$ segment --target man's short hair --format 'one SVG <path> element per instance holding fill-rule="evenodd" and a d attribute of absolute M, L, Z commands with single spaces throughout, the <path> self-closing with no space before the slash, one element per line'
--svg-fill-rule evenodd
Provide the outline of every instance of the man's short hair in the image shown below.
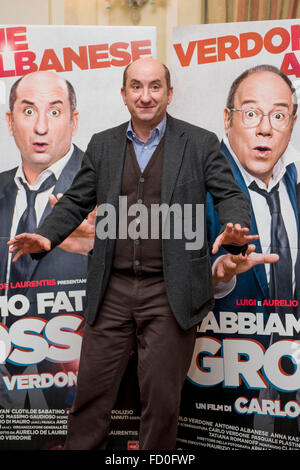
<path fill-rule="evenodd" d="M 253 67 L 246 70 L 235 79 L 232 84 L 227 98 L 226 107 L 230 109 L 234 108 L 234 99 L 238 88 L 241 83 L 249 76 L 255 73 L 260 72 L 270 72 L 274 73 L 278 75 L 285 81 L 289 88 L 291 92 L 293 100 L 293 115 L 296 115 L 298 106 L 297 102 L 297 98 L 296 91 L 290 79 L 279 69 L 275 66 L 267 64 L 259 65 Z"/>
<path fill-rule="evenodd" d="M 165 72 L 165 77 L 168 91 L 171 86 L 171 81 L 170 72 L 168 68 L 165 64 L 162 64 L 163 67 Z M 132 65 L 133 62 L 130 62 L 125 68 L 123 74 L 123 87 L 124 89 L 126 85 L 127 75 L 128 68 Z"/>
<path fill-rule="evenodd" d="M 68 80 L 64 79 L 67 87 L 68 93 L 68 97 L 70 105 L 71 117 L 76 109 L 77 105 L 77 101 L 76 94 L 74 88 L 70 82 Z M 10 90 L 9 101 L 9 108 L 11 112 L 13 111 L 15 100 L 16 102 L 17 96 L 17 90 L 18 86 L 22 80 L 26 75 L 24 75 L 14 82 Z"/>

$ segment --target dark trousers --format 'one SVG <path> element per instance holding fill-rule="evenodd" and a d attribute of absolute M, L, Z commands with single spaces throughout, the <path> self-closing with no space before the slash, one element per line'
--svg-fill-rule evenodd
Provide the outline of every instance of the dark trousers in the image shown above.
<path fill-rule="evenodd" d="M 196 328 L 185 331 L 180 328 L 169 307 L 162 275 L 139 275 L 113 272 L 106 294 L 96 321 L 92 326 L 86 325 L 84 331 L 78 377 L 77 393 L 69 416 L 67 439 L 65 445 L 66 450 L 105 449 L 109 431 L 111 411 L 116 401 L 119 387 L 129 359 L 130 353 L 136 343 L 138 354 L 138 374 L 141 402 L 141 416 L 139 436 L 140 449 L 154 450 L 159 449 L 175 449 L 180 401 L 182 388 L 192 357 L 196 333 Z"/>

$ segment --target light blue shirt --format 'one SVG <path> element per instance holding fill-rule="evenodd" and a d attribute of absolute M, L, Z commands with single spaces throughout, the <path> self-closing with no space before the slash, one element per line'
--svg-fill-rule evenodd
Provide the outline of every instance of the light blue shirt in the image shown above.
<path fill-rule="evenodd" d="M 143 172 L 147 165 L 151 157 L 158 145 L 165 132 L 166 126 L 166 117 L 164 117 L 162 121 L 153 129 L 151 131 L 149 139 L 145 142 L 138 138 L 133 129 L 132 125 L 130 120 L 127 130 L 127 138 L 131 140 L 133 144 L 136 156 L 141 172 Z"/>

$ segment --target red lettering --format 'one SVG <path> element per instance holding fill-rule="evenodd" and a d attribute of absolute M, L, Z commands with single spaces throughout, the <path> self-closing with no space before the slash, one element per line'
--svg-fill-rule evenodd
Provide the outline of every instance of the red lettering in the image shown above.
<path fill-rule="evenodd" d="M 65 71 L 72 71 L 73 69 L 73 61 L 81 70 L 85 70 L 88 69 L 88 61 L 87 48 L 84 46 L 80 46 L 79 49 L 79 54 L 76 53 L 73 49 L 68 47 L 63 49 L 63 53 L 64 61 Z"/>
<path fill-rule="evenodd" d="M 264 38 L 264 46 L 267 51 L 273 54 L 277 54 L 282 52 L 288 47 L 290 40 L 290 36 L 288 32 L 283 28 L 277 27 L 278 28 L 273 28 L 269 31 L 266 34 Z M 277 35 L 281 37 L 281 44 L 277 45 L 273 45 L 272 39 Z"/>
<path fill-rule="evenodd" d="M 132 41 L 131 44 L 131 49 L 132 61 L 134 61 L 138 59 L 144 55 L 151 55 L 151 40 L 141 40 L 139 41 Z M 149 46 L 150 46 L 150 47 L 146 47 Z"/>
<path fill-rule="evenodd" d="M 0 28 L 0 51 L 4 51 L 5 47 L 5 30 L 4 28 Z"/>
<path fill-rule="evenodd" d="M 211 38 L 209 39 L 203 40 L 199 40 L 197 45 L 198 59 L 198 64 L 215 62 L 218 60 L 217 59 L 216 55 L 206 55 L 209 54 L 215 54 L 216 52 L 216 38 Z M 209 46 L 213 46 L 214 47 L 209 47 Z"/>
<path fill-rule="evenodd" d="M 287 75 L 295 75 L 297 78 L 300 77 L 300 65 L 294 53 L 286 53 L 284 57 L 280 70 L 283 72 Z"/>
<path fill-rule="evenodd" d="M 22 27 L 21 26 L 17 27 L 10 27 L 6 29 L 7 41 L 8 48 L 13 51 L 28 50 L 28 43 L 24 41 L 26 41 L 27 40 L 26 35 L 26 27 Z"/>
<path fill-rule="evenodd" d="M 218 51 L 218 61 L 223 61 L 226 59 L 226 55 L 227 55 L 232 59 L 236 59 L 240 58 L 236 51 L 239 45 L 239 42 L 237 37 L 232 35 L 227 36 L 221 37 L 217 39 Z"/>
<path fill-rule="evenodd" d="M 241 58 L 250 57 L 257 55 L 262 49 L 263 47 L 263 40 L 262 36 L 258 33 L 254 32 L 250 32 L 248 33 L 242 33 L 240 36 L 240 54 Z M 254 41 L 254 45 L 251 49 L 249 46 L 249 41 Z"/>
<path fill-rule="evenodd" d="M 54 49 L 45 49 L 39 66 L 35 63 L 36 55 L 33 51 L 25 50 L 19 51 L 20 48 L 29 47 L 23 42 L 21 47 L 21 43 L 27 36 L 20 36 L 16 35 L 27 31 L 25 27 L 18 28 L 10 28 L 10 42 L 17 52 L 10 52 L 14 54 L 15 62 L 15 70 L 5 70 L 6 44 L 5 28 L 0 28 L 0 52 L 1 48 L 5 52 L 0 55 L 0 77 L 5 77 L 17 75 L 22 75 L 39 70 L 43 71 L 48 70 L 54 70 L 57 72 L 72 71 L 75 65 L 82 70 L 103 68 L 112 66 L 123 67 L 129 64 L 131 60 L 135 60 L 144 55 L 151 54 L 151 40 L 127 42 L 118 42 L 111 44 L 101 44 L 85 46 L 78 46 L 78 51 L 74 50 L 70 47 L 62 48 L 63 60 L 61 62 Z M 131 46 L 132 54 L 128 50 Z"/>
<path fill-rule="evenodd" d="M 300 48 L 300 25 L 292 25 L 291 28 L 292 48 L 293 52 L 295 50 L 299 50 Z"/>
<path fill-rule="evenodd" d="M 116 42 L 111 45 L 109 50 L 111 55 L 116 58 L 112 58 L 111 63 L 112 66 L 118 66 L 120 67 L 125 66 L 129 64 L 131 60 L 131 54 L 125 50 L 129 47 L 129 43 L 123 42 Z M 122 60 L 117 60 L 120 58 Z"/>
<path fill-rule="evenodd" d="M 0 53 L 0 77 L 4 77 L 15 76 L 15 70 L 4 70 L 4 66 L 3 57 Z"/>
<path fill-rule="evenodd" d="M 189 42 L 188 47 L 186 53 L 184 53 L 182 46 L 183 45 L 179 43 L 173 45 L 174 48 L 178 58 L 182 67 L 189 66 L 197 43 L 197 41 L 191 41 L 193 42 Z"/>
<path fill-rule="evenodd" d="M 181 43 L 173 44 L 174 49 L 181 66 L 185 67 L 190 65 L 193 59 L 195 49 L 197 44 L 197 63 L 202 64 L 220 61 L 224 61 L 229 58 L 231 60 L 256 56 L 264 49 L 271 54 L 279 54 L 285 51 L 291 43 L 292 50 L 300 50 L 300 24 L 291 25 L 291 32 L 282 27 L 275 27 L 266 32 L 265 36 L 257 32 L 252 31 L 235 35 L 229 35 L 216 38 L 211 38 L 192 41 L 189 42 L 185 51 Z M 283 62 L 283 66 L 284 70 L 289 70 L 289 74 L 296 73 L 298 78 L 298 62 L 294 55 L 287 55 Z"/>
<path fill-rule="evenodd" d="M 101 45 L 92 45 L 88 46 L 90 63 L 90 67 L 91 69 L 100 68 L 110 67 L 110 60 L 104 60 L 102 59 L 107 59 L 109 58 L 108 51 L 108 44 L 103 44 Z"/>
<path fill-rule="evenodd" d="M 55 51 L 52 49 L 46 49 L 44 52 L 40 66 L 39 70 L 54 70 L 57 72 L 62 72 L 65 70 L 64 69 L 57 56 L 56 55 Z"/>
<path fill-rule="evenodd" d="M 35 62 L 36 56 L 34 52 L 28 51 L 24 51 L 20 52 L 16 52 L 15 55 L 15 61 L 16 75 L 18 76 L 30 73 L 36 71 L 37 71 L 38 68 Z"/>

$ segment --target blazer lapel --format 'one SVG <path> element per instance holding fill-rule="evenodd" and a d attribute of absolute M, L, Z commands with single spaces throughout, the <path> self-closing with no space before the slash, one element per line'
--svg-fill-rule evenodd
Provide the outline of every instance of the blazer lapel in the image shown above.
<path fill-rule="evenodd" d="M 15 175 L 11 175 L 11 180 L 5 187 L 0 196 L 0 218 L 1 222 L 0 227 L 0 237 L 10 237 L 10 231 L 8 231 L 8 227 L 11 227 L 17 193 L 17 187 L 13 179 Z"/>
<path fill-rule="evenodd" d="M 0 282 L 6 282 L 7 264 L 8 248 L 6 244 L 10 237 L 10 232 L 13 216 L 17 192 L 17 187 L 14 182 L 15 169 L 13 173 L 8 179 L 10 180 L 8 186 L 7 184 L 0 196 L 0 218 L 1 222 L 0 229 L 0 260 L 1 258 L 0 267 Z M 2 290 L 3 294 L 4 296 L 4 290 Z"/>
<path fill-rule="evenodd" d="M 121 193 L 122 183 L 122 177 L 125 158 L 126 146 L 127 142 L 126 133 L 128 125 L 128 122 L 116 127 L 113 133 L 107 158 L 108 172 L 110 185 L 108 191 L 107 202 L 113 205 L 116 209 L 118 215 L 119 207 L 119 197 Z"/>
<path fill-rule="evenodd" d="M 286 171 L 284 177 L 284 182 L 294 211 L 297 224 L 298 232 L 299 230 L 299 209 L 297 201 L 296 189 L 297 179 L 297 172 L 296 168 L 294 164 L 291 164 L 286 167 Z"/>
<path fill-rule="evenodd" d="M 299 248 L 300 244 L 300 232 L 299 228 L 300 226 L 299 205 L 299 201 L 297 197 L 297 170 L 295 164 L 291 164 L 286 167 L 286 171 L 284 177 L 284 181 L 294 212 L 296 220 L 297 225 L 298 237 L 298 241 L 297 258 L 295 266 L 295 298 L 299 299 L 300 293 L 300 252 Z M 297 312 L 298 318 L 300 317 L 299 306 L 296 310 Z"/>
<path fill-rule="evenodd" d="M 187 138 L 184 132 L 171 116 L 167 115 L 167 122 L 164 145 L 161 190 L 161 203 L 170 204 L 172 196 L 181 165 Z"/>
<path fill-rule="evenodd" d="M 221 144 L 221 149 L 227 158 L 231 167 L 234 177 L 236 182 L 248 197 L 251 201 L 248 188 L 240 171 L 228 149 L 223 141 Z M 264 298 L 269 298 L 269 293 L 267 279 L 264 264 L 258 264 L 252 268 L 255 276 L 263 294 Z M 258 234 L 258 231 L 254 211 L 251 203 L 251 221 L 250 234 Z M 262 253 L 262 247 L 261 249 L 260 239 L 250 243 L 256 245 L 256 253 Z"/>

